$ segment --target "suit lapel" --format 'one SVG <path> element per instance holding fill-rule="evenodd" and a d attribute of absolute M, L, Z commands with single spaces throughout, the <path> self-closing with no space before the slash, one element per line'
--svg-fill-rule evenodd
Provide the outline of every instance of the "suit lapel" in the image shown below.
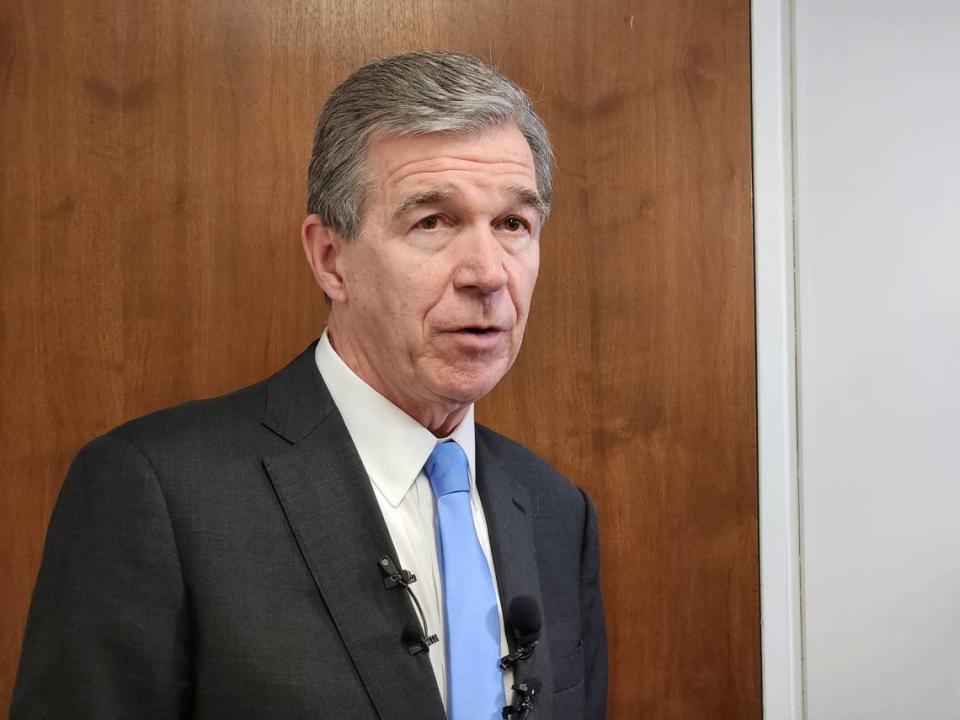
<path fill-rule="evenodd" d="M 369 696 L 381 718 L 442 720 L 445 716 L 427 653 L 410 656 L 400 636 L 406 624 L 419 622 L 402 588 L 385 589 L 377 564 L 381 556 L 397 557 L 368 479 L 348 433 L 315 367 L 312 347 L 268 382 L 266 426 L 292 443 L 289 447 L 262 460 L 306 563 Z"/>
<path fill-rule="evenodd" d="M 499 462 L 491 436 L 478 426 L 476 455 L 477 471 L 477 484 L 489 532 L 501 603 L 506 615 L 511 599 L 520 595 L 530 595 L 543 608 L 533 524 L 533 517 L 536 511 L 536 498 L 529 495 L 520 481 L 507 473 Z M 515 682 L 536 678 L 542 682 L 542 689 L 536 700 L 530 719 L 546 719 L 552 717 L 552 673 L 546 627 L 544 625 L 538 646 L 530 658 L 521 662 Z M 512 651 L 514 644 L 508 628 L 508 641 Z"/>

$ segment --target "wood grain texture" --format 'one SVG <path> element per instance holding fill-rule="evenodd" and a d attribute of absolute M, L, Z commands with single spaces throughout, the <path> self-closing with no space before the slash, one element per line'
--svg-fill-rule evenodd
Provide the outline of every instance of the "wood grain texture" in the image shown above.
<path fill-rule="evenodd" d="M 591 493 L 600 514 L 611 655 L 610 718 L 743 719 L 760 718 L 760 672 L 752 236 L 750 194 L 749 4 L 747 0 L 557 3 L 500 0 L 372 3 L 164 0 L 154 3 L 113 0 L 6 0 L 0 27 L 0 383 L 0 444 L 7 465 L 0 493 L 0 716 L 5 713 L 48 516 L 70 459 L 84 442 L 127 418 L 193 397 L 217 394 L 269 374 L 306 345 L 323 327 L 324 309 L 299 250 L 298 230 L 305 202 L 304 178 L 314 120 L 324 97 L 353 67 L 376 56 L 417 48 L 457 48 L 488 58 L 529 91 L 552 131 L 559 162 L 555 209 L 544 235 L 541 274 L 525 347 L 512 373 L 479 408 L 480 420 L 531 446 Z"/>

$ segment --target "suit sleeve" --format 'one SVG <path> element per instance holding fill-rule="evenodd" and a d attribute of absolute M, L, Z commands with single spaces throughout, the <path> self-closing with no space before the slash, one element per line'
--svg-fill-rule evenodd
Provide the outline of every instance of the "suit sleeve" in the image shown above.
<path fill-rule="evenodd" d="M 583 492 L 585 508 L 584 536 L 581 557 L 580 593 L 581 627 L 583 648 L 585 692 L 585 710 L 584 717 L 593 720 L 601 720 L 606 717 L 607 689 L 607 644 L 604 613 L 599 574 L 599 535 L 596 511 L 588 496 Z"/>
<path fill-rule="evenodd" d="M 63 717 L 109 720 L 116 718 L 180 718 L 188 712 L 189 686 L 185 593 L 175 539 L 167 507 L 154 471 L 142 453 L 126 440 L 114 434 L 97 439 L 80 452 L 69 471 L 52 516 L 29 615 L 11 707 L 10 720 Z"/>

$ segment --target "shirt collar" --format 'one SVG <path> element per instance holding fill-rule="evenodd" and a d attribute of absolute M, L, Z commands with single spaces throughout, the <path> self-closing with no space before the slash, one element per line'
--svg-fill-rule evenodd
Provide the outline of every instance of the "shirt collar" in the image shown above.
<path fill-rule="evenodd" d="M 394 508 L 398 506 L 418 476 L 435 445 L 443 440 L 452 439 L 460 445 L 467 457 L 472 492 L 475 487 L 475 452 L 474 407 L 470 405 L 462 421 L 448 438 L 437 438 L 427 429 L 371 387 L 347 366 L 333 348 L 325 330 L 316 346 L 315 361 L 329 392 L 341 415 L 371 481 Z"/>

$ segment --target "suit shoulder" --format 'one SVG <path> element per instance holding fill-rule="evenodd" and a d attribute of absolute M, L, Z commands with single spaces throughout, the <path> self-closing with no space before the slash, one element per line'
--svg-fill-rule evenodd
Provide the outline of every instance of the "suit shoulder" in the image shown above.
<path fill-rule="evenodd" d="M 507 462 L 511 466 L 518 466 L 529 470 L 533 470 L 548 477 L 568 483 L 567 479 L 562 475 L 545 460 L 519 443 L 482 425 L 476 424 L 476 432 L 478 445 L 491 452 L 503 462 Z"/>
<path fill-rule="evenodd" d="M 266 380 L 220 396 L 194 400 L 153 412 L 126 422 L 108 432 L 103 438 L 120 438 L 148 455 L 151 448 L 204 442 L 226 434 L 234 435 L 246 428 L 251 431 L 259 426 L 264 414 Z"/>
<path fill-rule="evenodd" d="M 515 441 L 477 423 L 476 430 L 478 445 L 498 459 L 504 470 L 515 477 L 540 497 L 541 503 L 546 502 L 550 505 L 557 503 L 563 505 L 570 503 L 581 509 L 585 501 L 585 493 L 540 456 Z"/>

